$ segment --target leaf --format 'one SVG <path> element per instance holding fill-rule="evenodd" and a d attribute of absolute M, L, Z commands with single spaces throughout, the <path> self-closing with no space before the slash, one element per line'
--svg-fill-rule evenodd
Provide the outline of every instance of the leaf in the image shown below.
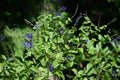
<path fill-rule="evenodd" d="M 57 75 L 57 76 L 62 78 L 62 80 L 65 80 L 65 76 L 64 75 L 61 71 L 59 73 L 58 71 L 54 73 Z"/>
<path fill-rule="evenodd" d="M 96 72 L 94 68 L 93 68 L 86 74 L 89 76 L 93 74 L 96 74 Z"/>
<path fill-rule="evenodd" d="M 64 43 L 64 42 L 63 38 L 58 38 L 58 43 Z"/>
<path fill-rule="evenodd" d="M 56 68 L 59 66 L 58 60 L 54 60 L 56 61 L 53 61 L 53 67 Z"/>
<path fill-rule="evenodd" d="M 70 67 L 72 67 L 73 66 L 75 62 L 73 61 L 70 62 Z"/>
<path fill-rule="evenodd" d="M 59 52 L 61 53 L 57 53 L 55 56 L 56 59 L 60 60 L 64 57 L 61 56 L 63 56 L 63 52 Z"/>
<path fill-rule="evenodd" d="M 42 58 L 40 61 L 43 67 L 46 65 L 46 61 L 45 58 Z"/>
<path fill-rule="evenodd" d="M 84 52 L 83 48 L 78 48 L 79 52 L 82 53 Z"/>
<path fill-rule="evenodd" d="M 6 56 L 5 55 L 1 55 L 2 59 L 6 60 Z"/>
<path fill-rule="evenodd" d="M 45 42 L 47 42 L 49 37 L 50 36 L 44 36 Z"/>
<path fill-rule="evenodd" d="M 96 43 L 96 51 L 99 52 L 100 51 L 102 47 L 102 43 L 100 42 L 99 41 L 97 45 Z"/>
<path fill-rule="evenodd" d="M 0 72 L 2 72 L 4 65 L 4 63 L 0 63 Z"/>
<path fill-rule="evenodd" d="M 99 34 L 98 37 L 99 40 L 102 40 L 103 39 L 102 35 Z"/>
<path fill-rule="evenodd" d="M 78 51 L 76 50 L 69 50 L 69 53 L 78 53 Z"/>
<path fill-rule="evenodd" d="M 21 80 L 27 80 L 27 77 L 25 76 L 23 76 Z"/>
<path fill-rule="evenodd" d="M 70 48 L 69 46 L 65 44 L 65 48 L 67 49 L 71 49 Z"/>
<path fill-rule="evenodd" d="M 76 76 L 77 74 L 77 69 L 73 68 L 72 71 L 73 71 Z"/>
<path fill-rule="evenodd" d="M 79 77 L 84 75 L 84 71 L 82 70 L 80 70 L 77 75 Z"/>
<path fill-rule="evenodd" d="M 88 63 L 86 67 L 86 69 L 85 73 L 89 73 L 88 72 L 93 66 L 93 64 L 92 63 Z"/>
<path fill-rule="evenodd" d="M 16 73 L 19 73 L 25 69 L 25 67 L 23 66 L 18 66 L 14 69 L 16 69 Z"/>
<path fill-rule="evenodd" d="M 95 53 L 95 48 L 94 47 L 90 47 L 88 51 L 88 53 L 94 55 Z"/>

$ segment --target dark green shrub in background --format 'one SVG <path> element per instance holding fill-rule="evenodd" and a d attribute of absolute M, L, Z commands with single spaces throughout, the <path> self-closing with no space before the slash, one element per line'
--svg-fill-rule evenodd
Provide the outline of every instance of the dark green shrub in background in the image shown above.
<path fill-rule="evenodd" d="M 12 25 L 8 27 L 13 27 L 13 25 L 23 25 L 24 23 L 24 19 L 28 19 L 33 20 L 33 18 L 37 17 L 39 13 L 41 10 L 41 8 L 43 4 L 43 0 L 1 0 L 0 3 L 0 24 L 3 26 L 0 26 L 1 27 L 5 28 L 4 27 L 4 25 Z"/>

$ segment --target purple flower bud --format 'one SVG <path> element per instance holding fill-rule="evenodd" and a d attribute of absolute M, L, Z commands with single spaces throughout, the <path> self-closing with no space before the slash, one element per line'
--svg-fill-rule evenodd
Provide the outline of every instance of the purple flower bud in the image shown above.
<path fill-rule="evenodd" d="M 78 17 L 75 22 L 75 26 L 77 26 L 79 22 L 78 20 L 80 19 Z"/>
<path fill-rule="evenodd" d="M 24 47 L 29 47 L 30 49 L 34 46 L 32 44 L 32 40 L 29 41 L 23 44 Z"/>
<path fill-rule="evenodd" d="M 81 19 L 83 16 L 83 14 L 81 12 L 79 16 Z"/>
<path fill-rule="evenodd" d="M 88 42 L 88 40 L 83 40 L 83 41 L 86 45 Z"/>
<path fill-rule="evenodd" d="M 63 34 L 64 27 L 63 29 L 62 26 L 59 30 L 60 34 Z"/>
<path fill-rule="evenodd" d="M 27 39 L 28 38 L 32 38 L 32 35 L 30 34 L 26 34 Z"/>
<path fill-rule="evenodd" d="M 29 44 L 27 42 L 23 44 L 24 47 L 28 47 Z"/>
<path fill-rule="evenodd" d="M 113 76 L 113 80 L 117 80 L 117 78 L 118 72 L 116 71 L 112 71 Z"/>
<path fill-rule="evenodd" d="M 120 36 L 116 38 L 118 39 L 116 40 L 120 41 Z"/>
<path fill-rule="evenodd" d="M 57 16 L 61 16 L 61 13 L 57 11 L 56 14 Z"/>
<path fill-rule="evenodd" d="M 32 42 L 32 41 L 31 39 L 28 43 L 29 48 L 31 49 L 33 47 Z"/>
<path fill-rule="evenodd" d="M 61 9 L 62 11 L 66 11 L 67 8 L 64 6 L 62 6 Z"/>
<path fill-rule="evenodd" d="M 36 24 L 35 26 L 34 24 L 34 26 L 37 30 L 40 26 Z"/>
<path fill-rule="evenodd" d="M 0 38 L 1 40 L 2 41 L 4 42 L 5 40 L 5 36 L 3 36 Z"/>
<path fill-rule="evenodd" d="M 50 64 L 49 67 L 50 72 L 52 72 L 53 68 L 52 64 Z"/>
<path fill-rule="evenodd" d="M 65 59 L 70 60 L 71 60 L 71 57 L 68 57 Z"/>
<path fill-rule="evenodd" d="M 67 36 L 70 37 L 70 34 L 68 32 Z"/>

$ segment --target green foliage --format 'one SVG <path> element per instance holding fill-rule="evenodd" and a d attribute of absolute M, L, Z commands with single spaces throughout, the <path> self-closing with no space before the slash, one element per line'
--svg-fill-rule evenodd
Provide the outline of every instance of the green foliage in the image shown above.
<path fill-rule="evenodd" d="M 106 25 L 99 27 L 93 24 L 89 18 L 89 17 L 85 15 L 84 18 L 85 19 L 81 26 L 80 26 L 78 30 L 77 27 L 71 25 L 72 28 L 70 29 L 66 26 L 73 20 L 63 15 L 67 15 L 64 11 L 61 16 L 59 16 L 48 14 L 49 15 L 41 14 L 38 18 L 38 22 L 37 20 L 36 25 L 33 25 L 33 28 L 26 28 L 22 30 L 17 29 L 13 30 L 6 28 L 5 32 L 6 38 L 12 37 L 11 42 L 12 43 L 7 43 L 7 41 L 3 42 L 2 43 L 10 47 L 8 49 L 12 51 L 10 53 L 8 50 L 7 54 L 11 54 L 13 55 L 9 55 L 1 54 L 0 59 L 1 57 L 0 66 L 0 78 L 3 80 L 12 80 L 16 79 L 21 80 L 45 80 L 49 79 L 51 80 L 57 76 L 57 77 L 62 79 L 63 80 L 69 79 L 70 80 L 100 80 L 98 79 L 105 80 L 110 80 L 115 77 L 115 76 L 120 77 L 120 71 L 119 73 L 120 66 L 118 65 L 120 62 L 119 58 L 120 48 L 119 40 L 113 41 L 109 35 L 110 34 L 101 34 L 102 30 L 106 29 Z M 74 34 L 79 30 L 78 37 Z"/>

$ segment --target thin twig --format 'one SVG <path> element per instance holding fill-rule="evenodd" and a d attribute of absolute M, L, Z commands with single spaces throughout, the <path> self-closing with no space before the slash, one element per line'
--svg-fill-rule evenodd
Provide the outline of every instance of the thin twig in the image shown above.
<path fill-rule="evenodd" d="M 118 19 L 116 18 L 112 19 L 108 24 L 107 22 L 107 26 L 116 21 Z"/>
<path fill-rule="evenodd" d="M 100 26 L 100 22 L 101 16 L 99 14 L 98 25 L 99 26 Z"/>
<path fill-rule="evenodd" d="M 78 5 L 77 3 L 76 9 L 74 15 L 70 18 L 73 19 L 77 13 L 78 9 Z"/>

